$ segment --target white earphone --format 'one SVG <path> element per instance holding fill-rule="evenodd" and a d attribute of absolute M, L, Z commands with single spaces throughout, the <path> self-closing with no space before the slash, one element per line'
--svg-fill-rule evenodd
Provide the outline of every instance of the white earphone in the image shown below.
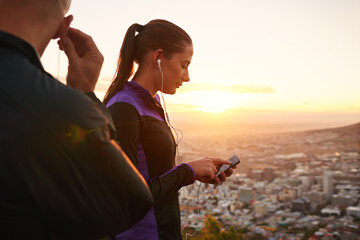
<path fill-rule="evenodd" d="M 160 93 L 162 98 L 162 100 L 164 107 L 165 116 L 165 120 L 168 124 L 173 130 L 176 136 L 176 146 L 177 154 L 180 158 L 180 153 L 178 145 L 182 139 L 183 138 L 183 134 L 181 130 L 176 128 L 171 125 L 169 117 L 167 112 L 165 100 L 163 96 L 163 89 L 164 77 L 163 72 L 161 66 L 161 59 L 158 59 L 156 60 L 161 74 L 161 89 Z M 191 237 L 195 236 L 195 235 L 198 230 L 198 228 L 196 228 L 194 232 L 192 234 L 186 233 L 186 240 L 187 240 L 189 235 Z M 199 194 L 201 183 L 200 184 L 198 190 L 198 203 L 199 201 Z M 179 137 L 177 132 L 178 130 L 181 134 L 181 137 L 179 141 Z M 198 218 L 199 220 L 200 210 L 200 206 L 198 209 Z M 185 228 L 183 228 L 182 233 L 183 236 L 183 232 Z"/>
<path fill-rule="evenodd" d="M 161 72 L 161 59 L 157 59 L 157 62 L 160 70 Z"/>
<path fill-rule="evenodd" d="M 158 59 L 156 60 L 158 65 L 161 76 L 161 86 L 160 93 L 162 100 L 164 110 L 165 114 L 165 120 L 168 124 L 174 131 L 176 136 L 176 145 L 181 141 L 182 137 L 183 134 L 182 134 L 181 130 L 175 128 L 171 125 L 169 117 L 167 111 L 165 100 L 163 95 L 164 81 L 164 75 L 161 66 L 161 59 Z M 180 131 L 181 135 L 181 139 L 179 141 L 179 137 L 177 131 L 177 130 Z"/>
<path fill-rule="evenodd" d="M 163 92 L 163 79 L 164 81 L 163 77 L 164 78 L 161 66 L 161 59 L 158 59 L 156 60 L 159 68 L 159 70 L 161 74 L 161 82 L 162 80 L 161 85 L 161 92 Z"/>

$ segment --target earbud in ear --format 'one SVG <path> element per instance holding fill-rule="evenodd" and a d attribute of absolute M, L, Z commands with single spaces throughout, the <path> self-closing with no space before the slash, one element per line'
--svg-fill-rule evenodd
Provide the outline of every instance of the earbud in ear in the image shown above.
<path fill-rule="evenodd" d="M 157 62 L 160 69 L 161 67 L 161 59 L 157 59 Z"/>

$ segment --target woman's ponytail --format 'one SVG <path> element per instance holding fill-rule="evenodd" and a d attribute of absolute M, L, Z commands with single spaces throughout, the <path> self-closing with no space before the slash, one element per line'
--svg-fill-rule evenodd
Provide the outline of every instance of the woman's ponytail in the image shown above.
<path fill-rule="evenodd" d="M 135 50 L 135 36 L 136 32 L 142 32 L 143 26 L 139 24 L 135 23 L 130 26 L 127 31 L 125 35 L 124 40 L 121 47 L 117 66 L 118 66 L 116 71 L 115 76 L 110 86 L 105 95 L 104 99 L 104 103 L 107 104 L 112 97 L 119 91 L 123 88 L 126 83 L 133 73 L 134 68 Z"/>

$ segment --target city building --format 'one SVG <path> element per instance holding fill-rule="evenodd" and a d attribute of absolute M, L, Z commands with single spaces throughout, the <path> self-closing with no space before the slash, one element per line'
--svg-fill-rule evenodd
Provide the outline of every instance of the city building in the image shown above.
<path fill-rule="evenodd" d="M 333 205 L 348 206 L 352 206 L 354 204 L 354 200 L 351 196 L 347 195 L 342 195 L 334 194 L 333 196 L 332 194 L 331 202 Z"/>
<path fill-rule="evenodd" d="M 294 212 L 299 212 L 310 211 L 310 200 L 308 198 L 304 197 L 303 198 L 297 199 L 292 201 L 291 204 L 291 210 Z"/>
<path fill-rule="evenodd" d="M 262 217 L 266 215 L 267 213 L 267 204 L 261 201 L 255 201 L 253 204 L 255 217 Z"/>
<path fill-rule="evenodd" d="M 245 187 L 241 187 L 239 192 L 239 196 L 238 198 L 240 202 L 247 203 L 251 203 L 256 200 L 255 193 L 253 188 Z"/>
<path fill-rule="evenodd" d="M 354 216 L 358 218 L 360 218 L 360 207 L 356 207 L 350 206 L 351 207 L 347 207 L 346 210 L 347 216 Z"/>
<path fill-rule="evenodd" d="M 304 197 L 305 195 L 310 201 L 315 203 L 319 205 L 323 205 L 325 203 L 324 198 L 324 193 L 322 192 L 315 191 L 312 191 L 304 193 Z"/>
<path fill-rule="evenodd" d="M 333 175 L 332 171 L 326 170 L 323 174 L 323 192 L 327 201 L 330 200 L 333 193 Z"/>
<path fill-rule="evenodd" d="M 274 181 L 272 180 L 276 177 L 275 176 L 273 168 L 269 167 L 266 167 L 263 171 L 263 176 L 262 180 L 269 182 Z"/>

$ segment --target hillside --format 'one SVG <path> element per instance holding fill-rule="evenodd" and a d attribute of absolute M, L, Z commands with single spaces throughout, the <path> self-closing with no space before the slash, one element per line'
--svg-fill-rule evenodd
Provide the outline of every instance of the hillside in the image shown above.
<path fill-rule="evenodd" d="M 360 122 L 358 123 L 341 127 L 333 128 L 322 129 L 318 130 L 315 130 L 305 131 L 309 133 L 314 133 L 319 132 L 317 133 L 324 132 L 330 132 L 340 134 L 346 134 L 354 136 L 360 136 Z"/>

